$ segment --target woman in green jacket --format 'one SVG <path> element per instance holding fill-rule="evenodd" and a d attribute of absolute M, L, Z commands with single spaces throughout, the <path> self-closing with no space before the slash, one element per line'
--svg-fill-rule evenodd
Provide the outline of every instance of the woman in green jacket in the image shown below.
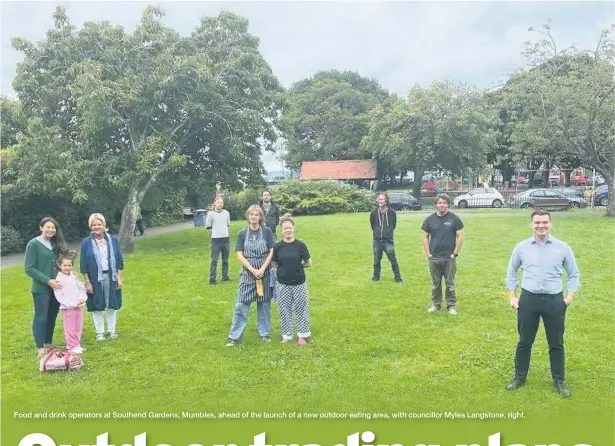
<path fill-rule="evenodd" d="M 39 226 L 41 234 L 28 242 L 25 254 L 25 273 L 32 278 L 32 284 L 31 291 L 33 296 L 35 313 L 32 326 L 35 343 L 40 357 L 44 350 L 44 344 L 51 344 L 56 320 L 59 310 L 59 302 L 55 299 L 53 289 L 61 289 L 61 283 L 55 279 L 58 269 L 56 262 L 60 253 L 68 250 L 61 230 L 56 220 L 50 217 L 44 217 Z"/>

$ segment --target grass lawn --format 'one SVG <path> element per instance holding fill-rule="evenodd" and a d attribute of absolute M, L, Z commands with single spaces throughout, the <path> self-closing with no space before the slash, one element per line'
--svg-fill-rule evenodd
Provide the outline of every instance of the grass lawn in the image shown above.
<path fill-rule="evenodd" d="M 552 389 L 544 330 L 538 332 L 527 387 L 510 394 L 503 387 L 512 376 L 514 351 L 517 339 L 515 313 L 508 306 L 504 283 L 506 266 L 513 246 L 531 233 L 527 214 L 482 217 L 478 212 L 464 216 L 466 240 L 458 262 L 459 316 L 425 313 L 430 301 L 430 281 L 421 241 L 422 214 L 408 213 L 397 219 L 396 248 L 404 283 L 396 285 L 385 255 L 381 282 L 371 283 L 372 266 L 371 237 L 367 214 L 356 214 L 297 218 L 297 236 L 307 242 L 315 266 L 308 271 L 313 339 L 311 346 L 281 345 L 276 303 L 272 305 L 272 344 L 265 344 L 256 337 L 256 310 L 252 307 L 243 345 L 226 348 L 240 265 L 231 255 L 231 282 L 208 287 L 209 242 L 202 228 L 137 241 L 138 254 L 125 257 L 124 306 L 118 316 L 119 340 L 95 343 L 92 317 L 86 314 L 83 340 L 85 367 L 76 373 L 39 374 L 31 332 L 32 302 L 28 280 L 21 267 L 2 269 L 2 409 L 11 414 L 13 410 L 102 411 L 222 411 L 257 410 L 275 412 L 298 410 L 319 412 L 474 411 L 508 412 L 515 410 L 538 416 L 574 418 L 613 417 L 614 395 L 614 222 L 594 214 L 554 215 L 553 234 L 572 245 L 582 276 L 582 288 L 566 319 L 567 381 L 574 398 L 564 401 Z M 55 341 L 64 342 L 59 317 Z M 232 242 L 243 222 L 232 223 Z M 49 395 L 55 395 L 50 407 Z"/>

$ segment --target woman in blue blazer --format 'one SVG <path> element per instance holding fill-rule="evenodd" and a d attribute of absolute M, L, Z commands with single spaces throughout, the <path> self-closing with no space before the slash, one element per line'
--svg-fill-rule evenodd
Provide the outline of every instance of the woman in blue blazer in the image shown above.
<path fill-rule="evenodd" d="M 90 235 L 82 240 L 80 252 L 80 269 L 84 277 L 88 297 L 86 304 L 88 312 L 92 312 L 96 333 L 96 341 L 105 341 L 104 313 L 106 308 L 108 334 L 110 338 L 117 338 L 116 325 L 116 312 L 122 307 L 122 271 L 124 267 L 122 254 L 120 250 L 118 239 L 114 236 L 107 233 L 105 217 L 101 214 L 95 213 L 89 217 L 88 222 L 91 231 Z"/>

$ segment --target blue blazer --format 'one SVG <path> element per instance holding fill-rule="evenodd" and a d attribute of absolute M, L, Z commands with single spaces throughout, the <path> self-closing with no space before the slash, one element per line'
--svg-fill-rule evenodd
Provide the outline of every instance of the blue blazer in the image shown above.
<path fill-rule="evenodd" d="M 88 274 L 89 279 L 93 287 L 93 293 L 88 295 L 86 303 L 87 311 L 101 311 L 107 308 L 103 288 L 103 283 L 98 281 L 98 267 L 92 245 L 93 234 L 91 234 L 82 240 L 80 251 L 80 270 L 82 274 Z M 121 308 L 122 304 L 122 290 L 117 288 L 117 283 L 110 275 L 111 280 L 109 292 L 109 303 L 108 308 L 117 310 Z M 124 270 L 123 258 L 120 249 L 118 240 L 114 235 L 106 234 L 107 242 L 112 244 L 115 256 L 116 270 Z M 108 250 L 108 255 L 110 259 L 110 250 Z"/>

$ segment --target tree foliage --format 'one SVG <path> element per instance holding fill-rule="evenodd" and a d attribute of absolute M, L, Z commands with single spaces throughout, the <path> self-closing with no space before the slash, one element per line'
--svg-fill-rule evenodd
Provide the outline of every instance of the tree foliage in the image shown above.
<path fill-rule="evenodd" d="M 495 116 L 485 102 L 480 91 L 468 85 L 446 81 L 433 83 L 428 89 L 416 87 L 411 90 L 406 99 L 396 101 L 388 112 L 380 106 L 370 114 L 369 134 L 363 139 L 364 150 L 372 152 L 379 165 L 384 164 L 401 175 L 410 170 L 414 171 L 414 193 L 419 194 L 421 184 L 420 180 L 426 170 L 441 169 L 460 174 L 468 168 L 484 165 L 487 150 L 496 143 L 493 128 L 495 121 Z"/>
<path fill-rule="evenodd" d="M 63 8 L 59 7 L 54 14 L 55 26 L 42 41 L 35 44 L 22 39 L 13 39 L 14 47 L 24 53 L 25 59 L 19 64 L 14 85 L 28 119 L 28 137 L 20 144 L 13 168 L 19 172 L 19 185 L 42 194 L 69 193 L 77 203 L 89 200 L 102 191 L 124 202 L 120 238 L 123 249 L 132 251 L 132 234 L 139 206 L 148 191 L 168 172 L 183 176 L 206 177 L 229 188 L 260 182 L 263 169 L 260 159 L 262 148 L 269 149 L 278 136 L 277 127 L 282 100 L 282 88 L 259 50 L 259 40 L 248 32 L 248 20 L 229 12 L 203 18 L 190 37 L 183 37 L 160 21 L 164 11 L 148 6 L 132 35 L 108 22 L 86 22 L 80 31 L 70 24 Z"/>
<path fill-rule="evenodd" d="M 288 105 L 284 115 L 284 121 L 287 139 L 285 160 L 290 168 L 297 168 L 305 161 L 361 159 L 371 159 L 372 154 L 361 147 L 361 139 L 367 134 L 369 122 L 369 112 L 378 105 L 386 104 L 390 99 L 389 93 L 374 80 L 365 78 L 354 72 L 321 71 L 310 78 L 298 82 L 288 91 Z"/>
<path fill-rule="evenodd" d="M 511 79 L 508 101 L 514 111 L 513 118 L 515 122 L 511 136 L 514 151 L 517 155 L 542 159 L 547 166 L 553 164 L 573 166 L 577 163 L 594 168 L 605 178 L 612 192 L 615 188 L 615 26 L 602 32 L 596 47 L 593 51 L 581 51 L 574 47 L 559 49 L 551 33 L 548 22 L 541 30 L 530 30 L 541 34 L 544 38 L 536 43 L 528 43 L 525 53 L 530 69 L 516 73 Z M 615 205 L 612 200 L 607 211 L 608 215 L 615 216 Z"/>

